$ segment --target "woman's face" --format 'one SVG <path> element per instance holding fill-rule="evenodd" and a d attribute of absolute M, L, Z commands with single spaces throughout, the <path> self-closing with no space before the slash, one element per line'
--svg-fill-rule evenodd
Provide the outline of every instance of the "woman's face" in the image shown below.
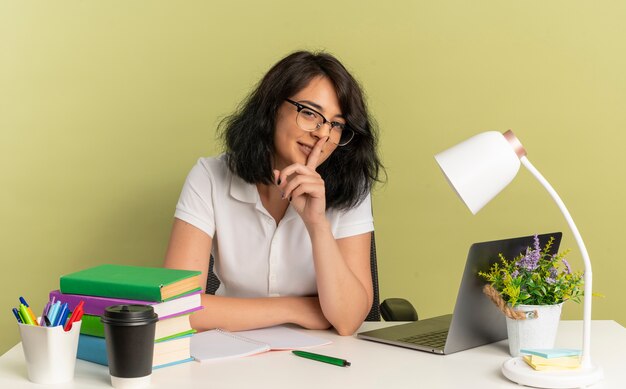
<path fill-rule="evenodd" d="M 294 163 L 305 164 L 312 149 L 319 139 L 330 136 L 330 124 L 323 125 L 318 129 L 311 132 L 304 131 L 298 126 L 296 119 L 298 112 L 296 106 L 285 101 L 278 111 L 274 139 L 275 154 L 274 159 L 274 168 L 280 170 Z M 308 85 L 289 99 L 320 112 L 328 121 L 345 123 L 333 84 L 327 77 L 319 76 L 311 80 Z M 323 163 L 338 146 L 330 142 L 325 142 L 317 166 Z"/>

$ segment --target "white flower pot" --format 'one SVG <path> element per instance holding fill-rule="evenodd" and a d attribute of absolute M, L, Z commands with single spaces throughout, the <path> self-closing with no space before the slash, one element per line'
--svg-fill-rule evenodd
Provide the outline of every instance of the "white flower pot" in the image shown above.
<path fill-rule="evenodd" d="M 559 322 L 562 308 L 562 303 L 553 305 L 520 305 L 514 308 L 517 311 L 531 312 L 537 310 L 537 318 L 528 318 L 524 320 L 516 320 L 506 317 L 509 344 L 509 348 L 511 356 L 516 357 L 520 355 L 520 349 L 536 348 L 537 349 L 549 349 L 554 347 Z"/>

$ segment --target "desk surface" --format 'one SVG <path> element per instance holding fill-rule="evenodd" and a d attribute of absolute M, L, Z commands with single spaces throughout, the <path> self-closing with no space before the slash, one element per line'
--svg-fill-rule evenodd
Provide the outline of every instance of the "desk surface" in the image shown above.
<path fill-rule="evenodd" d="M 522 388 L 508 381 L 500 372 L 501 364 L 508 359 L 508 343 L 504 341 L 449 355 L 444 356 L 380 344 L 349 337 L 341 337 L 330 331 L 312 331 L 316 335 L 332 340 L 332 344 L 313 349 L 314 352 L 345 358 L 352 363 L 352 367 L 342 368 L 296 357 L 287 351 L 276 351 L 233 360 L 201 364 L 192 362 L 153 371 L 151 388 L 299 388 L 403 388 L 412 387 L 437 388 Z M 623 388 L 626 381 L 626 372 L 622 355 L 626 347 L 626 329 L 613 321 L 592 321 L 592 361 L 604 369 L 605 379 L 591 388 Z M 21 345 L 17 344 L 0 358 L 0 388 L 40 388 L 45 387 L 28 381 Z M 53 388 L 110 388 L 110 384 L 107 367 L 77 360 L 75 380 L 67 384 L 47 386 Z M 582 321 L 561 321 L 558 334 L 557 347 L 581 348 L 582 339 Z M 370 322 L 363 325 L 361 331 L 395 324 Z"/>

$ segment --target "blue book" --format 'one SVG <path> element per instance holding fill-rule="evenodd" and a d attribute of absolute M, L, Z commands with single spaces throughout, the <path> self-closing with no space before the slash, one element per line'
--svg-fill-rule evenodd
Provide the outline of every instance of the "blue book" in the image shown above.
<path fill-rule="evenodd" d="M 154 348 L 153 365 L 153 369 L 165 367 L 193 360 L 190 354 L 190 346 L 191 334 L 190 334 L 155 343 Z M 77 358 L 83 360 L 103 365 L 108 366 L 108 362 L 105 338 L 98 337 L 81 334 L 80 333 L 77 352 Z"/>
<path fill-rule="evenodd" d="M 535 355 L 548 359 L 553 358 L 563 357 L 578 356 L 581 354 L 581 350 L 573 349 L 556 348 L 554 349 L 521 349 L 520 353 L 524 354 L 528 354 Z"/>
<path fill-rule="evenodd" d="M 108 361 L 107 357 L 105 339 L 93 336 L 80 334 L 77 352 L 77 358 L 83 360 L 103 365 L 108 366 Z"/>
<path fill-rule="evenodd" d="M 158 369 L 162 368 L 179 364 L 189 362 L 195 360 L 191 357 L 189 358 L 180 360 L 168 363 L 166 363 L 159 365 L 153 366 L 153 369 Z"/>

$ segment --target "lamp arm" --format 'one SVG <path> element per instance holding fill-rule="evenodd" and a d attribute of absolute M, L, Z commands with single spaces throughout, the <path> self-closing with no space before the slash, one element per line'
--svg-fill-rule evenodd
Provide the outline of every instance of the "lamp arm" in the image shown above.
<path fill-rule="evenodd" d="M 555 190 L 534 166 L 530 162 L 525 156 L 521 156 L 520 161 L 545 188 L 549 193 L 557 204 L 565 218 L 570 228 L 573 233 L 583 258 L 585 268 L 584 275 L 584 293 L 583 334 L 582 357 L 581 364 L 583 368 L 587 367 L 591 367 L 590 344 L 591 333 L 592 289 L 592 269 L 591 264 L 587 250 L 580 234 L 570 214 L 565 205 Z"/>

